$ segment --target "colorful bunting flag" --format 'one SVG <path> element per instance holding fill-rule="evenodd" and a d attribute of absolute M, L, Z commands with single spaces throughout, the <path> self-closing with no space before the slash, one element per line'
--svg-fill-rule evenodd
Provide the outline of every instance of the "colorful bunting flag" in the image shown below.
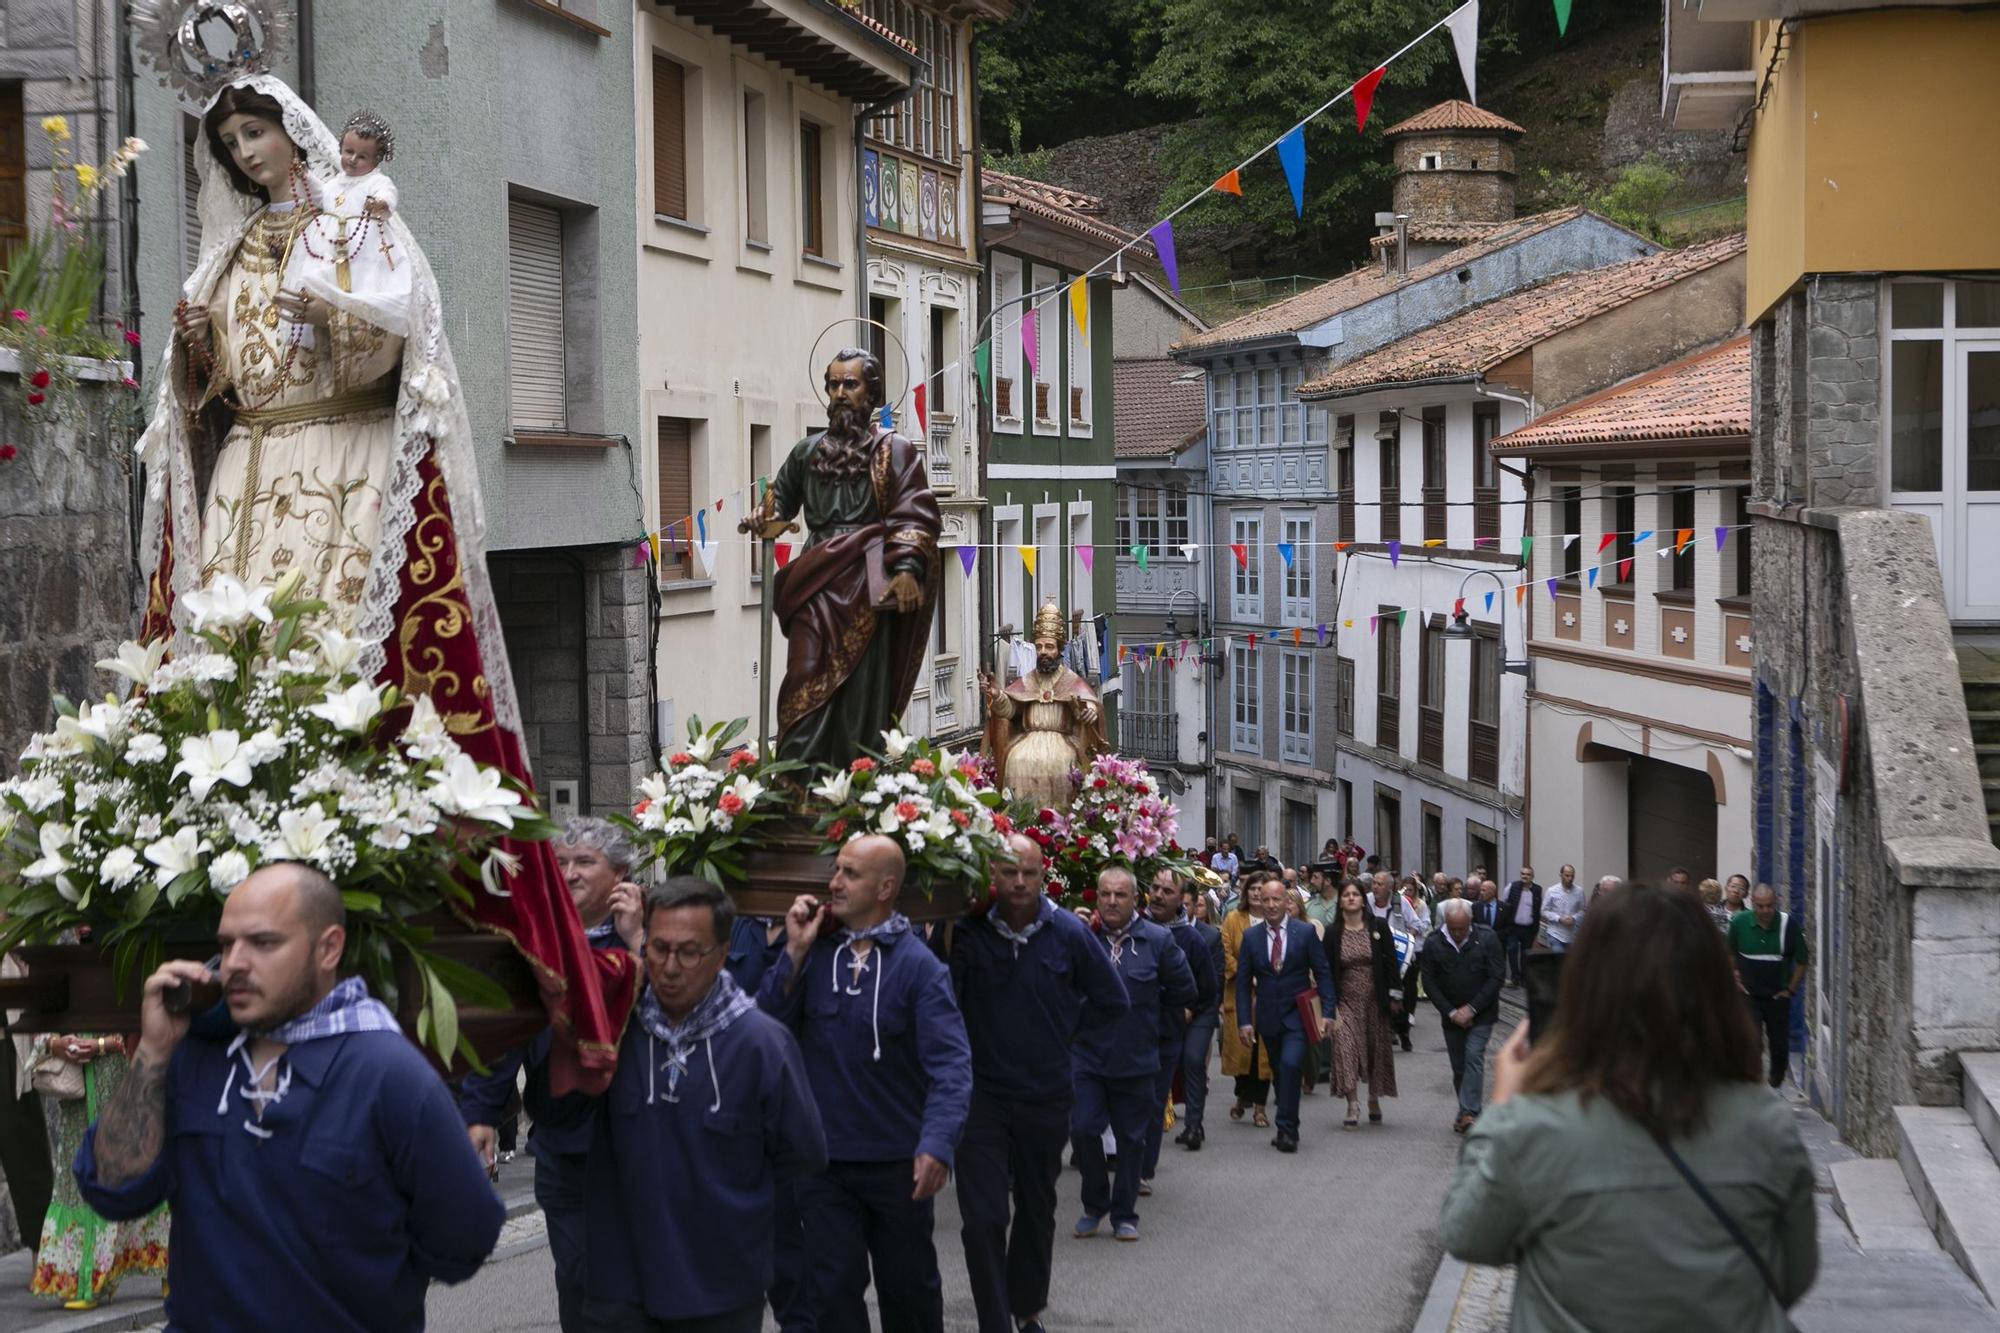
<path fill-rule="evenodd" d="M 1139 568 L 1142 572 L 1147 570 L 1149 548 L 1143 544 L 1135 544 L 1129 548 L 1132 555 L 1135 559 Z"/>
<path fill-rule="evenodd" d="M 1235 543 L 1229 546 L 1236 559 L 1239 567 L 1247 569 L 1247 548 L 1245 544 Z"/>
<path fill-rule="evenodd" d="M 1453 606 L 1453 618 L 1455 619 L 1464 613 L 1464 599 L 1461 597 L 1455 599 Z"/>
<path fill-rule="evenodd" d="M 1354 620 L 1350 618 L 1342 620 L 1342 627 L 1350 629 L 1354 627 Z"/>
<path fill-rule="evenodd" d="M 1476 80 L 1476 63 L 1478 32 L 1478 0 L 1468 0 L 1445 20 L 1444 25 L 1451 34 L 1460 70 L 1467 88 L 1468 100 L 1477 105 Z"/>
<path fill-rule="evenodd" d="M 1614 543 L 1617 534 L 1608 532 L 1601 535 L 1596 551 L 1600 554 Z"/>
<path fill-rule="evenodd" d="M 1393 568 L 1399 567 L 1401 545 L 1400 541 L 1389 541 L 1386 545 Z"/>
<path fill-rule="evenodd" d="M 1532 536 L 1524 534 L 1521 539 L 1521 558 L 1524 563 L 1529 560 L 1533 542 Z"/>
<path fill-rule="evenodd" d="M 1172 290 L 1179 295 L 1178 272 L 1172 225 L 1170 220 L 1163 220 L 1150 228 L 1147 234 L 1154 247 Z"/>
<path fill-rule="evenodd" d="M 1399 629 L 1405 625 L 1406 621 L 1407 608 L 1396 610 L 1395 616 Z"/>
<path fill-rule="evenodd" d="M 1337 541 L 1333 544 L 1333 548 L 1336 553 L 1345 550 L 1352 543 L 1344 541 Z"/>
<path fill-rule="evenodd" d="M 1072 317 L 1079 334 L 1087 340 L 1088 331 L 1087 326 L 1089 298 L 1086 279 L 1080 276 L 1069 283 L 1068 294 Z"/>
<path fill-rule="evenodd" d="M 978 547 L 972 545 L 961 545 L 957 549 L 964 576 L 968 577 L 972 576 Z"/>
<path fill-rule="evenodd" d="M 1087 575 L 1094 572 L 1094 545 L 1085 544 L 1076 548 L 1077 557 Z"/>
<path fill-rule="evenodd" d="M 1514 585 L 1514 594 L 1517 607 L 1523 604 L 1527 591 L 1528 585 L 1525 583 Z"/>
<path fill-rule="evenodd" d="M 649 535 L 645 540 L 637 544 L 633 549 L 632 567 L 637 568 L 646 565 L 649 552 L 656 543 L 657 539 Z"/>
<path fill-rule="evenodd" d="M 1716 552 L 1722 551 L 1729 534 L 1729 527 L 1719 526 L 1714 529 Z"/>
<path fill-rule="evenodd" d="M 879 410 L 878 418 L 880 426 L 885 430 L 893 430 L 895 425 L 892 406 L 884 403 Z"/>
<path fill-rule="evenodd" d="M 1376 90 L 1384 75 L 1387 66 L 1378 66 L 1354 85 L 1352 92 L 1356 120 L 1357 132 L 1365 132 L 1365 126 Z"/>
<path fill-rule="evenodd" d="M 1489 544 L 1497 545 L 1497 538 L 1487 537 L 1475 537 L 1473 544 L 1475 549 L 1481 546 Z"/>
<path fill-rule="evenodd" d="M 1221 176 L 1212 184 L 1211 189 L 1216 192 L 1234 195 L 1240 198 L 1242 194 L 1239 169 L 1233 168 Z"/>
<path fill-rule="evenodd" d="M 1484 594 L 1484 608 L 1486 612 L 1490 613 L 1492 609 L 1495 592 L 1489 591 Z"/>
<path fill-rule="evenodd" d="M 1250 652 L 1254 653 L 1256 649 L 1258 641 L 1258 634 L 1252 633 L 1248 635 L 1248 647 Z"/>
<path fill-rule="evenodd" d="M 1642 544 L 1653 535 L 1653 530 L 1644 530 L 1637 533 L 1632 541 L 1635 547 Z"/>
<path fill-rule="evenodd" d="M 1285 566 L 1288 570 L 1293 566 L 1295 550 L 1294 544 L 1289 542 L 1280 542 L 1276 544 L 1276 548 L 1282 559 Z"/>
<path fill-rule="evenodd" d="M 1430 548 L 1439 547 L 1444 545 L 1444 539 L 1427 539 L 1422 542 L 1423 548 Z"/>
<path fill-rule="evenodd" d="M 926 384 L 920 383 L 913 388 L 913 408 L 920 437 L 928 435 L 926 403 Z"/>
<path fill-rule="evenodd" d="M 1328 627 L 1325 623 L 1321 623 L 1316 626 L 1316 632 L 1319 646 L 1324 647 L 1327 641 L 1327 633 Z"/>
<path fill-rule="evenodd" d="M 1632 558 L 1628 557 L 1618 561 L 1619 578 L 1621 582 L 1629 580 L 1632 563 Z"/>
<path fill-rule="evenodd" d="M 1565 550 L 1579 541 L 1580 534 L 1565 534 L 1563 540 Z"/>
<path fill-rule="evenodd" d="M 975 374 L 980 387 L 982 401 L 992 402 L 992 346 L 991 339 L 983 340 L 974 348 L 973 355 Z"/>
<path fill-rule="evenodd" d="M 1295 627 L 1292 631 L 1292 639 L 1295 647 L 1300 645 L 1302 641 L 1302 629 Z"/>
<path fill-rule="evenodd" d="M 1198 545 L 1190 542 L 1182 545 L 1180 548 L 1185 558 L 1191 562 L 1195 559 L 1200 549 Z"/>
<path fill-rule="evenodd" d="M 1369 630 L 1371 634 L 1375 633 L 1378 627 L 1379 615 L 1369 615 Z"/>
<path fill-rule="evenodd" d="M 1555 577 L 1549 577 L 1546 581 L 1546 587 L 1552 600 L 1557 594 L 1558 579 Z"/>
<path fill-rule="evenodd" d="M 1594 588 L 1598 576 L 1599 570 L 1597 566 L 1592 566 L 1587 571 L 1587 587 Z"/>
<path fill-rule="evenodd" d="M 1021 319 L 1021 333 L 1023 350 L 1027 368 L 1031 377 L 1034 375 L 1038 358 L 1038 309 L 1031 304 L 1023 311 Z"/>
<path fill-rule="evenodd" d="M 724 501 L 719 497 L 715 502 L 714 507 L 719 514 L 722 510 Z"/>
<path fill-rule="evenodd" d="M 1694 529 L 1690 527 L 1677 530 L 1674 550 L 1677 554 L 1687 548 L 1692 542 L 1694 534 Z"/>
<path fill-rule="evenodd" d="M 698 536 L 696 550 L 704 570 L 711 579 L 716 576 L 716 557 L 719 545 L 718 541 L 710 537 L 706 524 L 706 509 L 695 512 L 693 516 Z"/>
<path fill-rule="evenodd" d="M 1277 153 L 1289 185 L 1295 205 L 1295 215 L 1303 216 L 1306 157 L 1305 152 L 1304 127 L 1302 122 L 1287 132 L 1277 143 Z"/>
<path fill-rule="evenodd" d="M 1029 576 L 1034 576 L 1036 565 L 1036 548 L 1030 545 L 1017 545 L 1016 549 Z"/>
<path fill-rule="evenodd" d="M 1565 35 L 1572 7 L 1572 0 L 1554 0 L 1554 9 L 1558 23 L 1559 37 Z"/>
<path fill-rule="evenodd" d="M 775 563 L 779 569 L 786 568 L 793 553 L 793 547 L 791 543 L 778 542 L 773 544 L 773 554 Z"/>

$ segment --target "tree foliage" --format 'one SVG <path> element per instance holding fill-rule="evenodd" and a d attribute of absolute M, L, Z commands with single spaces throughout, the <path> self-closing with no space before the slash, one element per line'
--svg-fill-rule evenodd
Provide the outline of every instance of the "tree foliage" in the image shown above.
<path fill-rule="evenodd" d="M 978 48 L 982 140 L 992 152 L 1018 154 L 1086 135 L 1110 134 L 1165 122 L 1191 114 L 1191 103 L 1169 90 L 1158 95 L 1137 92 L 1136 76 L 1151 58 L 1162 0 L 1042 0 L 1011 24 L 983 31 Z"/>

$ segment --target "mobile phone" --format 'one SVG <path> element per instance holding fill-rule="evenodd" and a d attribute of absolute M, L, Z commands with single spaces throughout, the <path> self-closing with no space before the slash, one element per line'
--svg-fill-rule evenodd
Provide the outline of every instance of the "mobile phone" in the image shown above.
<path fill-rule="evenodd" d="M 163 994 L 163 1002 L 167 1012 L 175 1014 L 187 1013 L 197 1008 L 205 1010 L 221 999 L 221 987 L 218 979 L 197 984 L 183 978 Z M 218 973 L 223 961 L 219 953 L 203 964 L 213 978 Z"/>
<path fill-rule="evenodd" d="M 1546 1033 L 1552 1025 L 1557 1011 L 1561 972 L 1567 953 L 1554 951 L 1529 952 L 1523 959 L 1524 980 L 1531 1037 Z"/>

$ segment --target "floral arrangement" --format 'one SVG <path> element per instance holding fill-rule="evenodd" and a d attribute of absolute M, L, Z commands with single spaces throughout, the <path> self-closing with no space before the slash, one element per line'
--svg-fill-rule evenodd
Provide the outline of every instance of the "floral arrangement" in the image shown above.
<path fill-rule="evenodd" d="M 312 864 L 339 882 L 349 917 L 348 960 L 384 998 L 395 994 L 393 948 L 411 956 L 426 992 L 417 1035 L 445 1057 L 472 1051 L 459 1035 L 456 1004 L 507 1008 L 507 996 L 494 982 L 425 948 L 432 932 L 411 920 L 446 903 L 470 904 L 475 885 L 499 895 L 520 861 L 497 845 L 501 837 L 539 841 L 553 829 L 509 778 L 460 750 L 427 694 L 410 698 L 355 676 L 362 643 L 321 620 L 324 603 L 300 597 L 296 573 L 274 586 L 249 587 L 226 576 L 182 599 L 197 650 L 167 661 L 165 642 L 129 643 L 97 666 L 128 683 L 128 694 L 78 706 L 58 699 L 55 729 L 34 737 L 21 757 L 21 775 L 0 783 L 0 953 L 21 942 L 50 942 L 81 926 L 112 953 L 123 985 L 157 965 L 166 933 L 211 934 L 225 897 L 259 865 L 280 860 Z M 388 719 L 407 708 L 400 729 Z"/>
<path fill-rule="evenodd" d="M 877 833 L 897 841 L 906 856 L 908 877 L 931 893 L 938 884 L 963 885 L 968 897 L 984 894 L 990 882 L 989 863 L 1004 852 L 1004 838 L 1014 830 L 1010 818 L 1000 811 L 1001 795 L 979 784 L 980 762 L 976 754 L 958 753 L 893 729 L 883 733 L 882 758 L 862 756 L 812 787 L 810 794 L 827 805 L 816 828 L 832 850 L 853 837 Z"/>
<path fill-rule="evenodd" d="M 637 868 L 657 866 L 669 874 L 694 874 L 721 886 L 746 879 L 743 852 L 758 845 L 757 826 L 786 813 L 784 795 L 774 780 L 802 765 L 759 753 L 756 747 L 730 748 L 748 727 L 745 718 L 704 727 L 699 718 L 690 717 L 686 748 L 663 756 L 663 769 L 644 779 L 631 818 L 615 817 L 640 845 L 645 855 Z"/>
<path fill-rule="evenodd" d="M 1094 904 L 1096 876 L 1109 865 L 1122 865 L 1134 871 L 1142 888 L 1161 868 L 1184 868 L 1188 861 L 1176 841 L 1178 810 L 1161 796 L 1159 785 L 1143 761 L 1109 754 L 1095 756 L 1088 771 L 1071 774 L 1078 791 L 1065 811 L 1045 807 L 1023 822 L 1024 832 L 1042 847 L 1049 877 L 1049 892 L 1067 907 Z"/>

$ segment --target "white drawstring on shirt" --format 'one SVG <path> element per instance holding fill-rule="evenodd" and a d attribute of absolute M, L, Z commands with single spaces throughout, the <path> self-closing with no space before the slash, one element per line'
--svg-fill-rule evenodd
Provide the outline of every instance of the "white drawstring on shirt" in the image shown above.
<path fill-rule="evenodd" d="M 871 1018 L 871 1027 L 873 1042 L 872 1059 L 879 1063 L 882 1053 L 879 1024 L 879 1012 L 883 967 L 870 967 L 866 956 L 856 953 L 852 947 L 852 941 L 843 941 L 836 949 L 833 959 L 830 979 L 831 987 L 835 994 L 839 994 L 843 988 L 839 977 L 840 953 L 844 950 L 855 958 L 859 970 L 874 972 L 874 990 Z M 861 994 L 859 988 L 849 988 L 847 993 L 853 995 Z M 871 952 L 879 952 L 879 945 L 871 947 Z"/>
<path fill-rule="evenodd" d="M 254 1063 L 246 1048 L 249 1035 L 248 1031 L 240 1031 L 227 1049 L 226 1054 L 232 1061 L 217 1107 L 217 1115 L 228 1115 L 230 1093 L 234 1086 L 237 1070 L 235 1061 L 239 1060 L 248 1077 L 246 1086 L 238 1091 L 241 1096 L 255 1107 L 255 1119 L 259 1120 L 288 1093 L 292 1075 L 291 1067 L 287 1064 L 280 1072 L 276 1085 L 267 1091 L 262 1085 L 265 1078 L 287 1053 L 283 1049 L 260 1069 Z M 252 1121 L 254 1117 L 246 1116 L 242 1128 L 264 1141 L 273 1137 L 273 1132 Z"/>

